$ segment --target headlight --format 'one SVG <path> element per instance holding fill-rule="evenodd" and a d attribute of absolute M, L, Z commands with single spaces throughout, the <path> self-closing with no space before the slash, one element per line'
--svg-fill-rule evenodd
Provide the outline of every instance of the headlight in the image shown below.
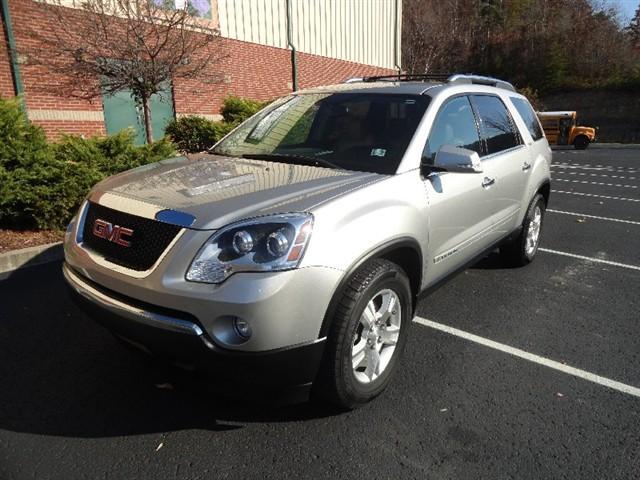
<path fill-rule="evenodd" d="M 186 276 L 187 281 L 207 283 L 220 283 L 234 273 L 241 272 L 279 271 L 296 268 L 301 260 L 310 237 L 314 218 L 309 214 L 282 214 L 262 217 L 244 221 L 227 226 L 214 234 L 200 250 L 191 264 Z"/>

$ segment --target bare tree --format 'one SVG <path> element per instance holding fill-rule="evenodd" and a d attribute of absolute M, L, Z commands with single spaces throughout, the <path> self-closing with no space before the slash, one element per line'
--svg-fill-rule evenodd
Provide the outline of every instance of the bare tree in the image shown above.
<path fill-rule="evenodd" d="M 403 3 L 403 31 L 402 54 L 404 70 L 410 73 L 419 74 L 446 72 L 452 72 L 466 65 L 469 53 L 471 34 L 470 35 L 472 0 L 410 0 Z"/>
<path fill-rule="evenodd" d="M 527 86 L 549 91 L 560 88 L 591 87 L 623 82 L 638 71 L 640 58 L 631 48 L 634 37 L 633 23 L 625 35 L 619 21 L 619 11 L 611 0 L 403 0 L 403 68 L 410 73 L 458 72 L 471 72 L 507 78 L 518 86 Z"/>
<path fill-rule="evenodd" d="M 215 43 L 219 36 L 218 30 L 211 28 L 208 21 L 195 15 L 199 2 L 167 5 L 166 0 L 71 0 L 49 0 L 39 5 L 41 14 L 50 28 L 42 28 L 41 24 L 29 31 L 30 40 L 18 51 L 40 74 L 40 87 L 67 96 L 90 99 L 124 90 L 130 90 L 135 99 L 143 105 L 145 132 L 148 143 L 153 140 L 150 103 L 150 98 L 176 79 L 215 79 L 216 75 L 212 68 L 223 56 Z"/>

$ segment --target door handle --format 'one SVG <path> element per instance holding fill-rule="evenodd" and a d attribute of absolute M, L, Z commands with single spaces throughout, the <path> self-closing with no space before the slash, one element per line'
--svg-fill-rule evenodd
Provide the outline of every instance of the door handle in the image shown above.
<path fill-rule="evenodd" d="M 482 183 L 482 187 L 485 188 L 487 188 L 494 184 L 495 184 L 495 178 L 493 178 L 485 177 Z"/>
<path fill-rule="evenodd" d="M 523 167 L 522 165 L 522 170 L 524 171 L 528 171 L 531 167 L 531 164 L 527 162 L 524 162 Z"/>

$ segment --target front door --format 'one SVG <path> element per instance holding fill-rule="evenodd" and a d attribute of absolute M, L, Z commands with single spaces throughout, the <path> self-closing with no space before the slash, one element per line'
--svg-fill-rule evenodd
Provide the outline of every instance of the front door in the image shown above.
<path fill-rule="evenodd" d="M 494 206 L 493 185 L 486 182 L 486 174 L 479 173 L 432 172 L 425 177 L 424 181 L 429 203 L 429 249 L 431 253 L 429 283 L 437 281 L 454 269 L 462 265 L 470 258 L 483 251 L 497 239 L 493 228 Z M 481 155 L 482 151 L 478 127 L 468 96 L 460 96 L 448 100 L 441 108 L 437 115 L 427 141 L 423 157 L 428 169 L 428 165 L 433 163 L 438 150 L 445 144 L 476 151 Z"/>

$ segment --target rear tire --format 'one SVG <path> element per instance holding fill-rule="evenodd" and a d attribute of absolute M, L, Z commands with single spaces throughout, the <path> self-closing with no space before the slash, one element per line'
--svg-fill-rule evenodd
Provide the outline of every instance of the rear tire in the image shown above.
<path fill-rule="evenodd" d="M 412 295 L 409 280 L 406 274 L 398 265 L 384 259 L 374 259 L 366 263 L 353 275 L 340 295 L 335 315 L 328 335 L 326 349 L 320 370 L 313 388 L 313 395 L 344 409 L 351 409 L 369 401 L 381 393 L 388 385 L 404 348 L 412 316 Z"/>
<path fill-rule="evenodd" d="M 505 262 L 513 266 L 523 266 L 528 264 L 533 261 L 538 250 L 546 207 L 546 203 L 544 198 L 541 194 L 537 194 L 530 203 L 523 221 L 522 227 L 518 237 L 500 248 L 500 252 Z"/>
<path fill-rule="evenodd" d="M 590 143 L 590 142 L 589 138 L 583 135 L 579 135 L 574 141 L 574 148 L 577 150 L 583 150 L 587 149 Z"/>

